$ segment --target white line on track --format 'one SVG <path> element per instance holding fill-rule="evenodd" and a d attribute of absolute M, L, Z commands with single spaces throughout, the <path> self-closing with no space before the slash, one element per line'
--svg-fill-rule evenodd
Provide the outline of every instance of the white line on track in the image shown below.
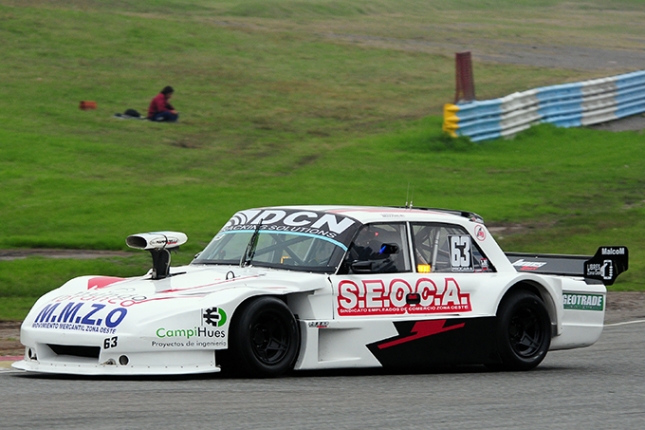
<path fill-rule="evenodd" d="M 637 320 L 625 322 L 609 324 L 605 324 L 604 326 L 606 327 L 610 327 L 627 325 L 643 323 L 645 323 L 645 319 L 641 320 Z"/>
<path fill-rule="evenodd" d="M 24 373 L 24 371 L 16 369 L 12 369 L 12 368 L 10 369 L 0 369 L 0 374 L 21 373 Z"/>

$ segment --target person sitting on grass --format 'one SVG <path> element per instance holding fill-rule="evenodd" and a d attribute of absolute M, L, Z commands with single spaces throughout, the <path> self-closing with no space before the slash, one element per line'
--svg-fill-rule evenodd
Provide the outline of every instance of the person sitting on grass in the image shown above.
<path fill-rule="evenodd" d="M 169 102 L 174 90 L 171 86 L 166 86 L 158 95 L 153 98 L 150 104 L 148 112 L 148 119 L 154 121 L 176 122 L 178 119 L 178 114 L 174 108 Z"/>

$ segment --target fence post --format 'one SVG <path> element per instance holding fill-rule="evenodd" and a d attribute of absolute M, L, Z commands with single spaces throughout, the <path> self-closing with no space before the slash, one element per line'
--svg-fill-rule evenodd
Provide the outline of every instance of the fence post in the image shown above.
<path fill-rule="evenodd" d="M 456 83 L 455 104 L 461 101 L 468 102 L 475 100 L 475 93 L 473 73 L 471 58 L 471 52 L 469 51 L 456 53 Z"/>

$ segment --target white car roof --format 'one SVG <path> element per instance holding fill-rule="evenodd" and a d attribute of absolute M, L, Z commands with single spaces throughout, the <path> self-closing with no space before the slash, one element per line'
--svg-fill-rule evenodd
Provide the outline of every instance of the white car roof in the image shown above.
<path fill-rule="evenodd" d="M 427 208 L 385 207 L 367 206 L 320 205 L 298 205 L 294 206 L 266 207 L 262 209 L 306 210 L 336 214 L 341 214 L 355 219 L 362 223 L 407 221 L 432 222 L 443 222 L 463 225 L 469 221 L 473 221 L 483 223 L 483 219 L 479 215 L 469 212 L 454 210 Z"/>

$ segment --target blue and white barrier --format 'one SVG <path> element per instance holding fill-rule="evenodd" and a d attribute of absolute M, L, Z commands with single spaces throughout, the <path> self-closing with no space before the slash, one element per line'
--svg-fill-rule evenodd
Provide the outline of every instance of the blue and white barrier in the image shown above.
<path fill-rule="evenodd" d="M 499 99 L 445 105 L 443 130 L 455 137 L 466 136 L 475 142 L 513 135 L 537 123 L 550 123 L 564 127 L 574 127 L 602 123 L 645 112 L 645 70 L 610 77 L 568 84 L 542 87 L 509 95 Z"/>

